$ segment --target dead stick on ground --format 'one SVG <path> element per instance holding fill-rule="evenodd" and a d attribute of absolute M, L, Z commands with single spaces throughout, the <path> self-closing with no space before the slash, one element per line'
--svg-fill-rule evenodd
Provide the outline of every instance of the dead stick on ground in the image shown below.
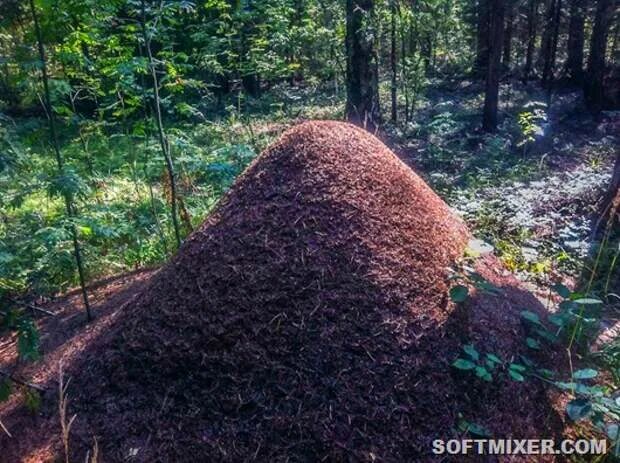
<path fill-rule="evenodd" d="M 46 389 L 42 387 L 17 378 L 10 373 L 0 369 L 0 375 L 4 376 L 14 382 L 22 385 L 36 390 L 40 392 L 44 392 L 47 390 Z"/>
<path fill-rule="evenodd" d="M 8 299 L 13 303 L 20 306 L 39 312 L 43 313 L 50 316 L 56 316 L 56 314 L 52 312 L 47 310 L 28 303 L 23 302 L 9 297 Z"/>
<path fill-rule="evenodd" d="M 12 436 L 11 434 L 2 422 L 0 419 L 0 426 L 5 433 L 11 438 L 12 438 Z"/>
<path fill-rule="evenodd" d="M 70 431 L 73 423 L 77 416 L 78 415 L 74 415 L 69 419 L 67 419 L 67 415 L 68 399 L 67 392 L 70 382 L 70 378 L 65 384 L 62 366 L 62 360 L 59 364 L 59 413 L 61 428 L 61 434 L 65 457 L 65 463 L 69 463 L 69 443 Z"/>

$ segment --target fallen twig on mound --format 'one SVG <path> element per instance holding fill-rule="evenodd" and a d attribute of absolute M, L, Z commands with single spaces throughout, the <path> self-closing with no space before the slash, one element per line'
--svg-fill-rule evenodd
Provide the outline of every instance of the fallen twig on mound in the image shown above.
<path fill-rule="evenodd" d="M 38 385 L 20 379 L 16 377 L 12 374 L 1 369 L 0 370 L 0 375 L 1 375 L 7 378 L 16 383 L 36 390 L 40 392 L 44 392 L 47 390 L 46 389 Z"/>
<path fill-rule="evenodd" d="M 52 312 L 42 308 L 26 302 L 20 301 L 11 297 L 5 297 L 14 304 L 46 315 L 52 316 L 56 316 L 56 314 Z"/>

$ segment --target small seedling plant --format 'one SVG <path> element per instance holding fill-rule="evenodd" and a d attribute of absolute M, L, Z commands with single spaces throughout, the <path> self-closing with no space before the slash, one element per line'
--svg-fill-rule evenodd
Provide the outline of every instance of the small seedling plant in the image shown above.
<path fill-rule="evenodd" d="M 611 442 L 616 456 L 620 456 L 620 392 L 604 384 L 598 369 L 589 367 L 571 371 L 569 379 L 560 381 L 558 373 L 538 366 L 528 355 L 519 355 L 519 361 L 506 362 L 497 353 L 481 352 L 471 343 L 462 346 L 462 351 L 452 364 L 453 368 L 471 373 L 477 378 L 486 382 L 492 382 L 504 374 L 512 381 L 523 382 L 529 379 L 542 381 L 570 395 L 571 399 L 566 406 L 565 413 L 574 422 L 587 421 Z M 578 340 L 586 338 L 596 327 L 603 301 L 595 297 L 572 291 L 563 285 L 558 284 L 550 288 L 562 298 L 557 311 L 547 317 L 544 323 L 538 314 L 530 310 L 523 310 L 520 315 L 524 325 L 526 334 L 523 340 L 527 351 L 538 351 L 565 346 L 569 355 Z M 468 288 L 460 283 L 451 288 L 450 296 L 454 303 L 463 303 L 468 298 Z M 479 275 L 469 273 L 462 278 L 485 290 L 495 291 L 480 280 Z"/>

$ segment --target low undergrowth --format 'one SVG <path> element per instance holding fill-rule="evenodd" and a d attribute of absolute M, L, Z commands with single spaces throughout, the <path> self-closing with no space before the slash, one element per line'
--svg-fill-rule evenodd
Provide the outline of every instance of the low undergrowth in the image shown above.
<path fill-rule="evenodd" d="M 512 381 L 539 381 L 566 396 L 565 413 L 578 436 L 587 437 L 593 434 L 608 441 L 608 454 L 597 461 L 612 461 L 620 456 L 620 341 L 616 333 L 609 339 L 601 341 L 600 336 L 605 327 L 619 321 L 617 314 L 620 307 L 620 296 L 615 291 L 619 276 L 617 256 L 620 252 L 620 242 L 614 231 L 608 232 L 596 246 L 593 259 L 587 261 L 583 273 L 583 280 L 578 289 L 572 290 L 560 282 L 549 287 L 547 303 L 550 312 L 545 318 L 526 308 L 522 312 L 524 353 L 512 358 L 503 358 L 497 352 L 480 352 L 473 343 L 464 344 L 451 366 L 472 376 L 472 381 L 493 382 L 503 376 Z M 459 305 L 467 300 L 471 288 L 501 296 L 501 291 L 472 270 L 466 262 L 478 253 L 470 251 L 465 262 L 453 277 L 455 282 L 450 291 L 451 300 Z M 544 352 L 562 361 L 551 369 L 540 365 L 534 358 Z M 474 436 L 493 437 L 490 433 L 474 422 L 465 430 Z"/>

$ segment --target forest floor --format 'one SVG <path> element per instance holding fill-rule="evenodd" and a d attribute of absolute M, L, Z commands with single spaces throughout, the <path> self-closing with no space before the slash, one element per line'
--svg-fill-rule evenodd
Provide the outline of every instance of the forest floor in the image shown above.
<path fill-rule="evenodd" d="M 14 380 L 28 382 L 38 389 L 22 388 L 20 393 L 12 395 L 9 400 L 0 404 L 0 420 L 4 423 L 6 435 L 0 436 L 0 440 L 9 438 L 13 440 L 14 452 L 22 456 L 25 462 L 55 461 L 57 457 L 57 445 L 61 434 L 58 410 L 59 391 L 58 387 L 63 365 L 71 364 L 91 344 L 108 329 L 115 316 L 135 297 L 155 270 L 145 269 L 102 280 L 90 286 L 90 300 L 95 318 L 93 322 L 87 323 L 79 290 L 72 290 L 44 307 L 54 315 L 39 318 L 37 325 L 41 334 L 40 345 L 44 355 L 39 361 L 32 363 L 20 362 L 17 357 L 16 336 L 0 339 L 0 369 L 13 375 Z M 0 463 L 10 462 L 0 455 Z M 42 416 L 54 419 L 38 419 Z M 70 402 L 71 392 L 66 396 Z"/>
<path fill-rule="evenodd" d="M 547 107 L 547 94 L 537 86 L 514 83 L 501 89 L 510 99 L 500 107 L 505 119 L 495 135 L 484 135 L 479 132 L 479 109 L 482 98 L 481 84 L 462 82 L 450 86 L 444 85 L 429 94 L 429 99 L 408 126 L 413 136 L 402 128 L 387 129 L 387 134 L 404 160 L 422 174 L 434 188 L 468 223 L 475 234 L 492 244 L 506 265 L 525 279 L 535 278 L 550 271 L 558 275 L 575 276 L 579 274 L 583 260 L 588 254 L 592 220 L 597 210 L 597 202 L 607 187 L 620 141 L 614 134 L 620 120 L 620 114 L 607 113 L 600 121 L 594 120 L 581 106 L 579 93 L 568 91 L 553 96 L 550 111 Z M 532 140 L 527 142 L 518 121 L 523 114 L 532 114 Z"/>
<path fill-rule="evenodd" d="M 508 96 L 501 108 L 504 121 L 496 135 L 481 134 L 479 127 L 483 90 L 479 82 L 433 82 L 419 102 L 412 121 L 402 124 L 386 124 L 378 134 L 409 165 L 425 178 L 437 193 L 465 219 L 474 234 L 491 245 L 504 264 L 524 281 L 539 295 L 548 290 L 550 282 L 564 281 L 569 287 L 576 283 L 590 249 L 589 235 L 597 204 L 609 181 L 615 153 L 620 147 L 617 131 L 620 113 L 608 113 L 596 121 L 582 108 L 578 93 L 567 91 L 553 95 L 549 111 L 546 93 L 536 86 L 513 83 L 502 87 L 502 95 Z M 152 271 L 147 270 L 105 281 L 94 286 L 92 292 L 97 322 L 84 329 L 78 292 L 72 291 L 45 306 L 57 315 L 40 321 L 44 359 L 35 365 L 16 364 L 15 337 L 0 339 L 0 369 L 12 371 L 19 378 L 38 384 L 49 383 L 59 360 L 77 350 L 107 324 L 112 314 L 134 295 Z M 230 139 L 239 131 L 259 151 L 288 127 L 302 120 L 314 118 L 338 118 L 342 110 L 342 99 L 335 97 L 313 97 L 304 92 L 291 91 L 277 108 L 280 113 L 276 121 L 263 115 L 232 123 Z M 15 413 L 21 397 L 16 396 L 0 406 L 0 420 Z M 19 426 L 21 418 L 13 416 L 10 422 L 19 424 L 8 431 L 28 433 L 26 427 Z M 43 450 L 51 444 L 39 442 L 35 447 Z M 29 420 L 27 411 L 23 411 L 23 424 Z M 31 460 L 36 462 L 43 454 L 33 454 Z M 36 443 L 37 435 L 24 437 Z"/>

